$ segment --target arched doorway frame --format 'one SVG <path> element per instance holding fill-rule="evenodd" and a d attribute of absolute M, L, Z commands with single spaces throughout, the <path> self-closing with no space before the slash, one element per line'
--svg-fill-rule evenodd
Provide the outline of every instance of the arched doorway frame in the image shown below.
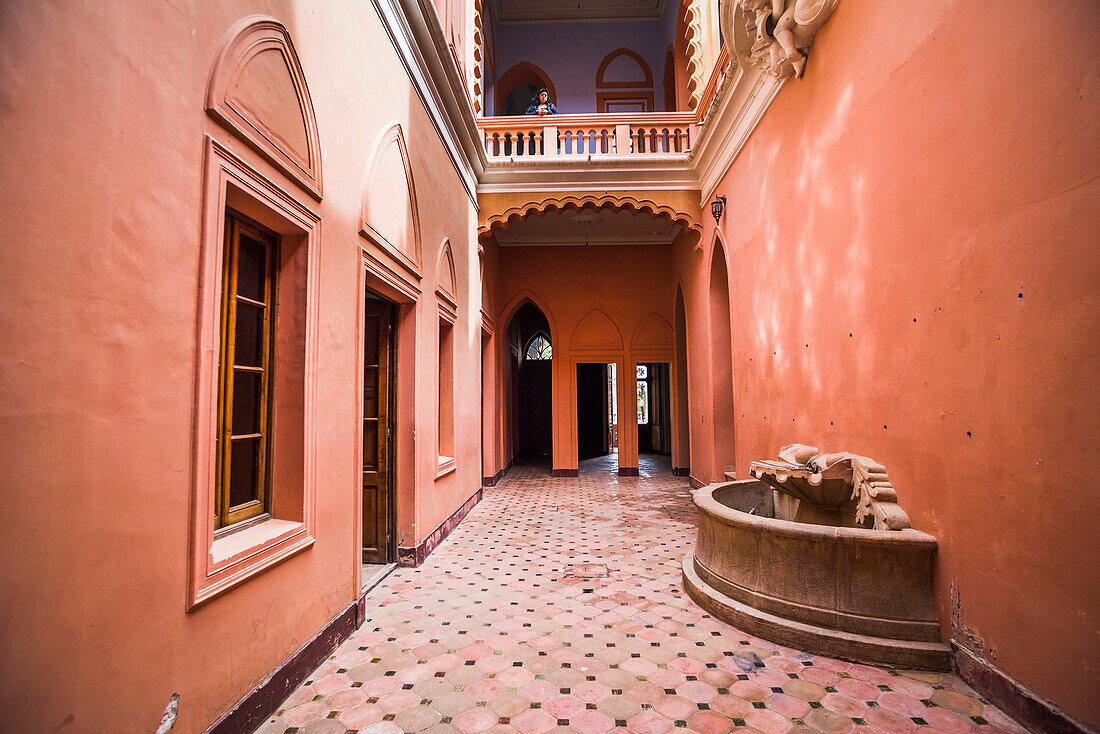
<path fill-rule="evenodd" d="M 557 103 L 557 97 L 555 87 L 549 75 L 539 67 L 529 62 L 519 62 L 508 69 L 498 78 L 494 86 L 494 115 L 501 115 L 506 99 L 518 85 L 525 82 L 531 84 L 537 88 L 545 87 L 549 92 L 551 101 Z"/>
<path fill-rule="evenodd" d="M 497 339 L 496 361 L 497 375 L 503 376 L 507 367 L 509 345 L 508 336 L 512 320 L 523 305 L 529 303 L 538 308 L 546 320 L 549 328 L 549 338 L 552 350 L 559 344 L 560 335 L 551 310 L 544 299 L 529 289 L 524 289 L 514 295 L 502 309 L 496 322 L 500 328 L 501 337 Z M 515 455 L 514 444 L 510 451 L 505 451 L 505 431 L 512 431 L 513 426 L 504 424 L 504 409 L 498 417 L 499 425 L 498 437 L 499 443 L 497 453 L 506 464 L 504 470 L 513 462 Z M 556 405 L 561 398 L 559 384 L 560 359 L 551 358 L 551 405 Z M 496 389 L 497 404 L 503 408 L 506 406 L 510 418 L 517 407 L 512 404 L 512 396 L 505 393 L 504 379 L 498 379 Z M 551 457 L 554 457 L 557 446 L 554 429 L 553 414 L 551 414 Z M 524 349 L 527 344 L 520 344 L 520 350 Z M 516 436 L 512 436 L 513 443 Z"/>

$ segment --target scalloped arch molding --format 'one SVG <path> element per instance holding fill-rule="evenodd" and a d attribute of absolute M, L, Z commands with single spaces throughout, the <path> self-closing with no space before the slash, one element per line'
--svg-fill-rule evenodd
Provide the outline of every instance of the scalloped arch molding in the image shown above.
<path fill-rule="evenodd" d="M 239 21 L 230 28 L 212 69 L 207 88 L 206 109 L 209 115 L 238 136 L 319 201 L 322 195 L 322 184 L 319 137 L 316 119 L 304 75 L 288 31 L 278 20 L 264 16 L 250 16 Z"/>
<path fill-rule="evenodd" d="M 522 221 L 533 214 L 550 211 L 579 210 L 587 205 L 598 209 L 609 208 L 614 211 L 625 210 L 659 216 L 694 232 L 701 233 L 702 226 L 692 213 L 648 200 L 628 196 L 600 195 L 590 194 L 588 195 L 571 195 L 530 201 L 521 205 L 510 207 L 502 212 L 489 216 L 478 228 L 479 237 L 488 234 L 494 225 L 501 225 L 506 228 L 514 221 Z"/>

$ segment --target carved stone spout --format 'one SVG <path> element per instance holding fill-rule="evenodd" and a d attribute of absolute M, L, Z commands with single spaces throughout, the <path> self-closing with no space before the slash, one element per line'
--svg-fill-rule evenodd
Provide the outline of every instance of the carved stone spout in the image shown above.
<path fill-rule="evenodd" d="M 783 494 L 800 500 L 795 519 L 816 523 L 871 527 L 877 530 L 901 530 L 911 527 L 908 516 L 897 503 L 897 496 L 884 467 L 872 459 L 848 453 L 820 453 L 817 448 L 800 444 L 784 446 L 777 461 L 755 461 L 750 464 L 750 473 Z"/>

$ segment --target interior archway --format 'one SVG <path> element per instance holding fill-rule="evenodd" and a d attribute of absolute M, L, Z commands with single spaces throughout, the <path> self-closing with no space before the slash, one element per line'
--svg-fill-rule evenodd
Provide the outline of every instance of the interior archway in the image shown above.
<path fill-rule="evenodd" d="M 716 237 L 713 250 L 710 272 L 709 298 L 711 375 L 713 450 L 714 463 L 713 480 L 720 480 L 725 472 L 735 469 L 733 377 L 729 285 L 724 249 L 720 239 Z"/>
<path fill-rule="evenodd" d="M 536 91 L 541 88 L 547 88 L 551 101 L 556 102 L 557 98 L 553 82 L 545 72 L 537 66 L 528 62 L 521 62 L 506 70 L 497 80 L 495 86 L 495 102 L 493 111 L 495 115 L 521 115 L 525 113 Z"/>
<path fill-rule="evenodd" d="M 516 464 L 550 464 L 552 456 L 552 358 L 553 340 L 551 328 L 547 317 L 539 307 L 527 299 L 510 318 L 506 331 L 506 347 L 504 373 L 505 398 L 510 440 L 510 456 Z M 548 348 L 530 356 L 527 349 L 543 340 L 549 343 Z"/>

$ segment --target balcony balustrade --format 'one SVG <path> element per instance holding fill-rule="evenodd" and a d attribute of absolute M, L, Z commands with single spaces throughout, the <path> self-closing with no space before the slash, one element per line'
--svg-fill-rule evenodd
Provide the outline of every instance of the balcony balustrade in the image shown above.
<path fill-rule="evenodd" d="M 610 157 L 687 156 L 695 140 L 697 129 L 696 115 L 692 112 L 667 113 L 565 114 L 542 117 L 530 116 L 506 116 L 479 118 L 477 122 L 489 162 L 527 158 L 534 159 L 565 158 L 581 159 Z"/>

